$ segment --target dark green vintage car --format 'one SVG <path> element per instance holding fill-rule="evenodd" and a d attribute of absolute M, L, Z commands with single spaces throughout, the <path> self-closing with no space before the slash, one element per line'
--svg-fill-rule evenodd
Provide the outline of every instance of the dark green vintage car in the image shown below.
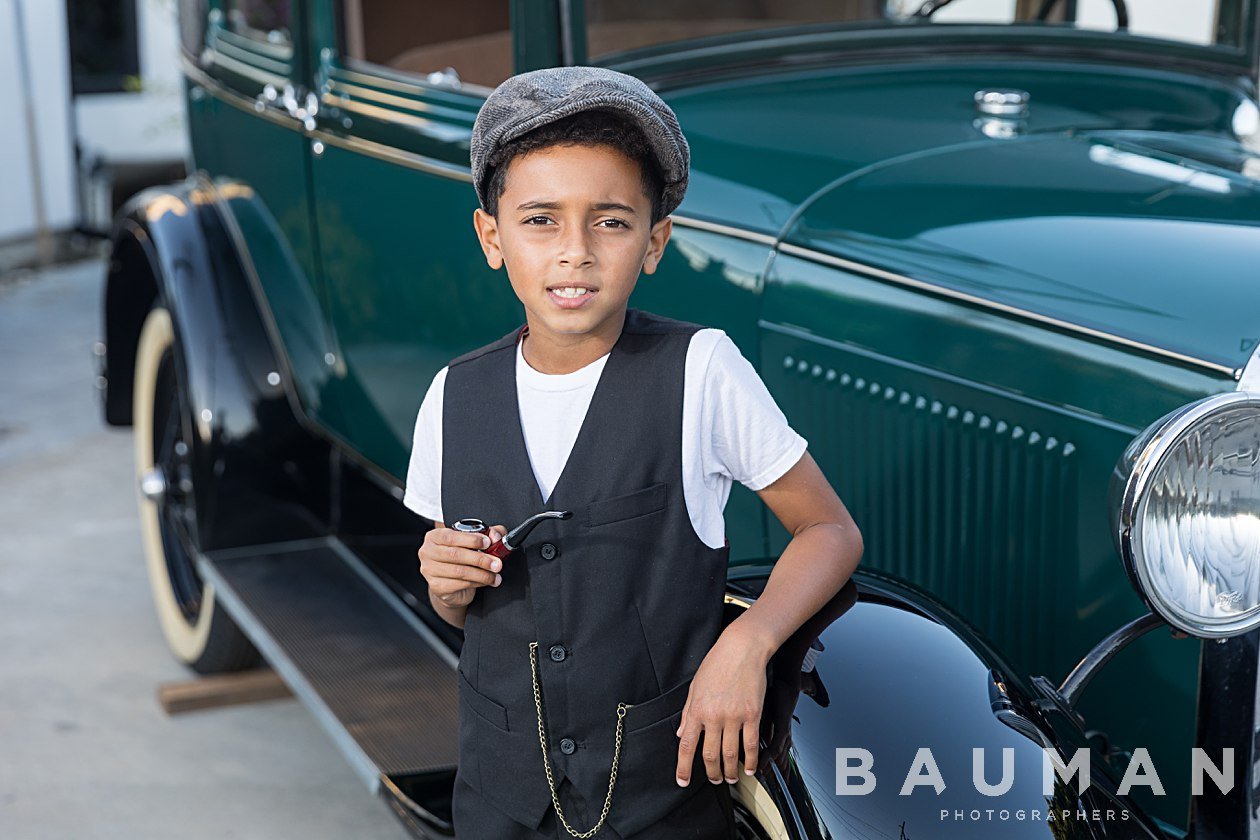
<path fill-rule="evenodd" d="M 137 195 L 117 218 L 104 305 L 103 406 L 106 423 L 135 426 L 137 480 L 150 574 L 165 633 L 176 656 L 201 673 L 247 667 L 263 656 L 309 705 L 365 779 L 418 836 L 450 836 L 459 633 L 432 614 L 414 558 L 426 526 L 400 504 L 417 409 L 432 375 L 451 358 L 509 332 L 525 318 L 503 274 L 488 270 L 471 229 L 470 126 L 488 90 L 513 72 L 562 64 L 603 64 L 644 78 L 675 109 L 692 146 L 692 182 L 659 273 L 641 280 L 630 305 L 724 329 L 753 363 L 862 528 L 867 553 L 848 600 L 820 613 L 780 655 L 764 717 L 776 760 L 736 789 L 743 837 L 1248 837 L 1260 832 L 1256 720 L 1260 606 L 1260 396 L 1260 219 L 1256 10 L 1251 0 L 741 0 L 667 3 L 654 0 L 181 0 L 180 23 L 194 177 Z M 788 536 L 751 491 L 737 485 L 729 498 L 729 611 L 751 603 Z M 1013 748 L 1021 774 L 1008 793 L 990 799 L 971 787 L 972 747 Z M 1068 756 L 1088 746 L 1090 789 L 1041 790 L 1042 748 Z M 840 795 L 836 748 L 869 749 L 882 784 L 873 795 Z M 922 746 L 931 747 L 949 788 L 894 794 Z M 1191 797 L 1193 747 L 1237 778 Z M 1135 753 L 1152 761 L 1164 789 L 1121 782 Z"/>

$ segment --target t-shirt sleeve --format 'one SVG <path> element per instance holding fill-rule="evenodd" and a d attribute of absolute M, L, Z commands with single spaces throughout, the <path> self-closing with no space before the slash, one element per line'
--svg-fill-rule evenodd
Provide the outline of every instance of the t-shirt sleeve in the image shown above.
<path fill-rule="evenodd" d="M 405 506 L 421 516 L 434 521 L 443 521 L 441 502 L 443 396 L 447 367 L 443 367 L 434 377 L 425 396 L 417 415 L 403 501 Z"/>
<path fill-rule="evenodd" d="M 724 332 L 715 345 L 705 376 L 701 410 L 707 429 L 704 467 L 706 474 L 722 473 L 756 491 L 770 485 L 795 465 L 807 448 L 807 441 L 792 428 L 755 369 Z"/>

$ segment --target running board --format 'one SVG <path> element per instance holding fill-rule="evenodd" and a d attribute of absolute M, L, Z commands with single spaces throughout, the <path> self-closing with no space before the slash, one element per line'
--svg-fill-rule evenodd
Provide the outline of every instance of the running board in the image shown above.
<path fill-rule="evenodd" d="M 450 803 L 457 761 L 458 705 L 455 655 L 339 540 L 328 538 L 217 551 L 200 556 L 196 565 L 202 578 L 212 589 L 215 598 L 328 733 L 372 793 L 385 800 L 410 831 L 421 837 L 452 837 Z"/>

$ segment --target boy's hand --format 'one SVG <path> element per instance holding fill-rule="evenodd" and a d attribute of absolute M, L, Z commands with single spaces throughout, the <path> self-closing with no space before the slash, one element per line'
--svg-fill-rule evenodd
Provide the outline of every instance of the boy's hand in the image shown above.
<path fill-rule="evenodd" d="M 465 607 L 472 601 L 479 586 L 499 586 L 503 561 L 480 550 L 506 535 L 506 527 L 502 525 L 491 526 L 489 535 L 463 532 L 444 527 L 435 527 L 426 534 L 424 542 L 418 553 L 421 574 L 427 582 L 431 595 L 447 606 L 456 608 Z"/>
<path fill-rule="evenodd" d="M 742 744 L 744 753 L 743 771 L 751 776 L 758 766 L 759 726 L 767 684 L 766 673 L 767 660 L 731 633 L 724 633 L 703 660 L 692 680 L 678 733 L 680 740 L 676 777 L 681 786 L 688 786 L 695 752 L 703 732 L 703 757 L 709 781 L 736 783 L 740 772 L 739 751 Z"/>

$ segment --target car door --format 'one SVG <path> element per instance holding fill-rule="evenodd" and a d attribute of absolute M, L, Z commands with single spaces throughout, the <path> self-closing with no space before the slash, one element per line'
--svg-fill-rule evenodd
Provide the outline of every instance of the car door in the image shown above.
<path fill-rule="evenodd" d="M 303 94 L 306 59 L 302 45 L 302 4 L 283 0 L 211 0 L 199 69 L 225 94 L 216 110 L 213 142 L 197 142 L 194 151 L 197 167 L 215 176 L 228 177 L 247 183 L 269 208 L 294 250 L 294 254 L 310 277 L 316 277 L 312 230 L 307 210 L 306 143 L 302 134 L 303 121 L 298 114 Z"/>
<path fill-rule="evenodd" d="M 503 335 L 524 319 L 504 272 L 492 272 L 485 264 L 471 221 L 477 202 L 470 175 L 469 140 L 476 114 L 491 89 L 518 67 L 510 22 L 528 14 L 510 9 L 510 0 L 482 0 L 458 5 L 380 0 L 333 0 L 313 5 L 312 42 L 318 56 L 315 72 L 320 98 L 312 155 L 313 196 L 325 282 L 325 302 L 343 353 L 336 431 L 363 455 L 392 475 L 405 476 L 416 412 L 433 375 L 453 356 Z"/>
<path fill-rule="evenodd" d="M 310 144 L 306 135 L 312 102 L 309 90 L 305 4 L 288 0 L 210 0 L 198 15 L 190 2 L 182 14 L 186 53 L 185 68 L 190 86 L 189 119 L 195 167 L 216 182 L 215 196 L 236 241 L 234 247 L 258 282 L 260 295 L 293 370 L 297 392 L 307 412 L 328 423 L 331 401 L 324 400 L 337 354 L 334 339 L 324 323 L 318 300 L 321 273 L 316 248 L 310 201 Z"/>

